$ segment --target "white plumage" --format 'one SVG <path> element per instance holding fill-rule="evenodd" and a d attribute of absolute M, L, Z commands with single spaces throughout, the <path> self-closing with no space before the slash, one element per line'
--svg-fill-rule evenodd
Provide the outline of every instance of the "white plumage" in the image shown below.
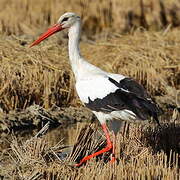
<path fill-rule="evenodd" d="M 115 92 L 118 88 L 118 87 L 111 83 L 108 79 L 108 73 L 103 72 L 103 73 L 94 74 L 87 76 L 82 76 L 82 79 L 78 79 L 76 82 L 76 89 L 78 94 L 80 98 L 83 103 L 88 103 L 88 99 L 89 97 L 92 101 L 98 98 L 102 99 L 109 94 Z M 119 80 L 123 79 L 124 77 L 119 76 Z M 112 74 L 111 77 L 113 77 Z M 116 78 L 117 80 L 117 77 Z"/>
<path fill-rule="evenodd" d="M 152 117 L 154 119 L 159 123 L 157 117 L 160 110 L 156 105 L 151 99 L 143 87 L 136 82 L 132 79 L 119 74 L 114 74 L 106 72 L 95 66 L 87 62 L 81 55 L 79 49 L 79 43 L 81 27 L 81 18 L 74 13 L 66 13 L 60 17 L 57 23 L 53 27 L 49 29 L 34 42 L 31 47 L 38 44 L 43 40 L 55 33 L 64 29 L 68 29 L 69 40 L 68 45 L 70 63 L 75 76 L 76 82 L 76 89 L 79 96 L 81 100 L 97 117 L 101 124 L 107 139 L 107 146 L 103 149 L 91 155 L 84 157 L 77 166 L 79 166 L 87 160 L 111 149 L 113 155 L 115 150 L 110 140 L 110 137 L 106 125 L 106 120 L 112 120 L 112 119 L 128 121 L 133 122 L 139 121 L 143 121 L 143 122 Z M 115 160 L 114 155 L 112 158 L 113 162 Z"/>

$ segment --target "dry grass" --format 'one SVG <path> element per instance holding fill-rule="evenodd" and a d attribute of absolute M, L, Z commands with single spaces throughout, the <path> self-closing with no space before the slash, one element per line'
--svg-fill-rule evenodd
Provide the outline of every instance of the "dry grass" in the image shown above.
<path fill-rule="evenodd" d="M 64 48 L 60 51 L 56 47 L 49 51 L 49 53 L 37 49 L 30 50 L 28 47 L 24 48 L 18 44 L 18 40 L 6 40 L 6 44 L 4 44 L 4 38 L 1 42 L 2 53 L 1 54 L 1 92 L 0 90 L 1 98 L 1 102 L 2 108 L 8 111 L 15 108 L 26 108 L 29 104 L 36 103 L 46 107 L 55 103 L 56 100 L 58 100 L 58 105 L 64 105 L 71 100 L 72 80 L 71 81 L 72 76 L 69 70 L 67 63 L 59 63 L 59 59 L 62 59 L 62 62 L 64 62 L 67 57 L 64 52 Z M 8 51 L 10 47 L 12 51 Z M 8 96 L 7 92 L 11 93 Z M 56 52 L 59 52 L 57 55 Z"/>
<path fill-rule="evenodd" d="M 178 0 L 120 0 L 103 0 L 99 1 L 81 0 L 40 0 L 38 1 L 34 0 L 28 1 L 30 0 L 16 0 L 16 2 L 9 0 L 0 0 L 0 29 L 2 33 L 11 34 L 27 34 L 31 35 L 38 31 L 44 27 L 57 21 L 58 17 L 65 12 L 70 11 L 76 12 L 83 17 L 84 29 L 86 32 L 86 34 L 91 34 L 98 33 L 102 31 L 114 31 L 118 32 L 123 31 L 129 31 L 140 26 L 147 29 L 160 29 L 169 25 L 173 27 L 176 27 L 180 25 L 180 4 Z"/>
<path fill-rule="evenodd" d="M 155 129 L 142 130 L 142 128 L 137 126 L 131 126 L 124 131 L 123 136 L 119 133 L 117 137 L 117 156 L 120 161 L 114 164 L 104 161 L 105 156 L 92 159 L 80 168 L 74 168 L 74 161 L 88 153 L 95 152 L 99 146 L 103 147 L 104 140 L 101 134 L 94 125 L 87 126 L 82 130 L 82 125 L 78 128 L 78 132 L 72 129 L 70 135 L 78 136 L 77 143 L 74 147 L 73 153 L 70 153 L 62 147 L 65 147 L 61 142 L 53 146 L 47 142 L 48 135 L 40 137 L 34 137 L 24 142 L 20 142 L 14 137 L 11 143 L 11 147 L 6 154 L 8 154 L 1 169 L 1 174 L 7 179 L 26 179 L 30 180 L 41 179 L 98 179 L 106 180 L 111 179 L 130 179 L 161 179 L 165 180 L 174 179 L 178 179 L 179 175 L 179 155 L 174 151 L 178 148 L 164 152 L 167 142 L 162 140 L 160 135 L 166 135 L 166 139 L 171 140 L 171 144 L 167 145 L 172 147 L 179 144 L 177 140 L 175 143 L 176 136 L 179 131 L 179 127 L 173 123 L 172 126 L 165 127 L 161 130 Z M 156 144 L 151 147 L 150 141 L 152 144 L 156 138 Z M 63 153 L 69 155 L 63 160 Z M 170 133 L 173 129 L 174 134 Z"/>
<path fill-rule="evenodd" d="M 26 35 L 21 37 L 13 36 L 1 36 L 0 41 L 0 60 L 1 64 L 0 69 L 1 74 L 0 79 L 0 107 L 3 111 L 8 112 L 14 109 L 24 109 L 34 103 L 42 106 L 48 108 L 55 104 L 59 106 L 76 105 L 80 104 L 74 92 L 73 77 L 68 62 L 68 58 L 66 44 L 64 39 L 53 38 L 46 43 L 37 47 L 30 49 L 27 46 L 33 41 L 26 36 L 44 32 L 43 29 L 49 25 L 54 23 L 57 19 L 65 10 L 79 12 L 83 20 L 83 26 L 86 36 L 99 32 L 105 31 L 112 32 L 109 39 L 108 33 L 103 35 L 103 39 L 93 43 L 83 42 L 81 45 L 83 55 L 93 63 L 108 71 L 120 73 L 133 77 L 139 81 L 154 95 L 167 95 L 165 101 L 171 104 L 175 104 L 176 89 L 179 88 L 179 45 L 179 29 L 171 31 L 171 27 L 175 26 L 175 20 L 178 27 L 179 0 L 163 1 L 145 0 L 135 1 L 131 0 L 123 1 L 112 0 L 99 3 L 86 0 L 66 1 L 51 1 L 47 0 L 31 1 L 27 0 L 23 1 L 17 0 L 15 4 L 9 0 L 1 0 L 0 5 L 1 9 L 0 14 L 0 25 L 2 34 L 15 34 Z M 166 28 L 160 32 L 146 32 L 141 33 L 141 28 L 134 31 L 134 27 L 136 27 L 148 25 L 147 29 L 154 26 Z M 128 31 L 128 29 L 132 31 L 131 35 L 122 36 L 116 32 L 124 30 Z M 92 53 L 88 53 L 91 48 Z M 58 41 L 59 47 L 57 46 Z"/>

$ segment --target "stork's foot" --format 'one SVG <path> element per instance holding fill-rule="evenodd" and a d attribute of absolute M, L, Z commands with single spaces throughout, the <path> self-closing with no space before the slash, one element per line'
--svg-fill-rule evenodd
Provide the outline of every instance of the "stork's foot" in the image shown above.
<path fill-rule="evenodd" d="M 74 166 L 78 167 L 82 165 L 83 163 L 90 159 L 106 152 L 111 151 L 112 151 L 112 155 L 111 162 L 115 162 L 116 158 L 115 160 L 115 147 L 112 146 L 114 146 L 111 141 L 110 138 L 108 130 L 106 124 L 102 124 L 102 128 L 105 134 L 107 142 L 107 146 L 101 150 L 90 155 L 83 158 L 80 162 L 81 163 L 79 163 Z"/>
<path fill-rule="evenodd" d="M 77 167 L 81 166 L 82 164 L 88 160 L 101 154 L 107 152 L 111 150 L 113 146 L 112 146 L 111 142 L 109 145 L 108 143 L 108 146 L 99 151 L 92 154 L 83 158 L 80 162 L 80 163 L 74 165 Z"/>

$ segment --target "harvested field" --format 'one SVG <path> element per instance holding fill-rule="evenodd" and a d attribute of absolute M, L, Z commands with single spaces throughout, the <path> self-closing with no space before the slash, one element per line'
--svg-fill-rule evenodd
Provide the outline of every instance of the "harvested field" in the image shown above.
<path fill-rule="evenodd" d="M 168 26 L 173 27 L 178 27 L 180 24 L 180 4 L 179 0 L 111 0 L 101 0 L 97 2 L 88 0 L 39 0 L 40 1 L 32 0 L 25 0 L 22 2 L 21 0 L 17 0 L 14 2 L 11 0 L 1 0 L 0 5 L 1 9 L 0 14 L 0 28 L 3 33 L 9 34 L 19 34 L 17 35 L 25 34 L 32 35 L 37 34 L 34 32 L 41 32 L 42 27 L 46 27 L 50 24 L 56 23 L 58 17 L 65 12 L 72 11 L 78 13 L 83 19 L 83 29 L 87 35 L 97 34 L 103 31 L 106 32 L 110 32 L 114 31 L 118 32 L 126 32 L 141 27 L 142 29 L 155 30 L 159 30 Z"/>
<path fill-rule="evenodd" d="M 67 1 L 63 0 L 60 2 L 56 0 L 22 1 L 1 0 L 0 5 L 1 9 L 0 14 L 0 179 L 4 180 L 15 179 L 37 180 L 46 179 L 118 179 L 179 179 L 180 158 L 180 117 L 179 113 L 180 107 L 180 18 L 180 2 L 176 0 L 157 1 L 153 0 L 131 0 L 123 1 L 113 0 L 100 2 L 84 0 Z M 80 48 L 83 56 L 90 62 L 107 71 L 123 74 L 134 78 L 145 87 L 160 106 L 164 112 L 160 119 L 162 128 L 158 128 L 153 122 L 146 125 L 125 124 L 123 129 L 117 134 L 117 162 L 113 164 L 109 163 L 109 153 L 91 160 L 78 169 L 74 166 L 81 158 L 105 146 L 105 140 L 96 119 L 89 110 L 85 108 L 78 98 L 74 86 L 74 77 L 68 59 L 66 32 L 56 35 L 35 47 L 29 49 L 29 44 L 50 25 L 52 25 L 64 11 L 74 11 L 79 13 L 83 20 L 83 31 Z"/>
<path fill-rule="evenodd" d="M 158 130 L 157 128 L 143 127 L 131 125 L 129 128 L 127 125 L 123 132 L 123 136 L 119 133 L 117 137 L 117 153 L 118 161 L 114 164 L 108 163 L 109 154 L 107 153 L 100 157 L 95 158 L 79 168 L 74 168 L 75 161 L 77 161 L 85 155 L 89 153 L 94 152 L 105 145 L 105 141 L 101 131 L 97 130 L 97 126 L 87 124 L 85 125 L 81 123 L 76 125 L 76 129 L 72 127 L 67 129 L 66 134 L 62 129 L 58 129 L 58 132 L 50 132 L 47 134 L 40 137 L 36 135 L 25 141 L 19 140 L 23 137 L 16 138 L 13 136 L 8 149 L 2 153 L 1 162 L 1 175 L 7 179 L 97 179 L 95 178 L 104 179 L 140 179 L 138 178 L 147 179 L 145 178 L 154 179 L 179 179 L 179 139 L 176 139 L 177 135 L 179 137 L 179 127 L 173 123 L 163 126 L 163 130 Z M 70 146 L 65 146 L 61 139 L 58 143 L 56 135 L 65 136 Z M 73 147 L 74 142 L 78 143 Z M 75 138 L 77 134 L 79 138 Z"/>

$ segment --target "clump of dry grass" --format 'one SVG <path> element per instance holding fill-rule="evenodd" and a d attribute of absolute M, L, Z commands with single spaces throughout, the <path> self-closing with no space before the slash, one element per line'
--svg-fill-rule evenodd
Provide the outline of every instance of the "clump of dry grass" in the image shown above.
<path fill-rule="evenodd" d="M 140 26 L 147 29 L 160 29 L 169 25 L 169 23 L 172 27 L 176 27 L 180 25 L 180 18 L 179 14 L 180 4 L 178 0 L 163 0 L 128 0 L 124 1 L 114 0 L 102 0 L 99 2 L 95 1 L 83 0 L 61 0 L 60 2 L 56 0 L 38 0 L 40 1 L 32 0 L 23 0 L 25 1 L 18 0 L 14 1 L 8 0 L 1 0 L 0 3 L 0 29 L 2 33 L 11 34 L 33 34 L 43 27 L 44 27 L 57 21 L 57 19 L 61 14 L 65 12 L 70 11 L 76 12 L 83 17 L 84 29 L 87 34 L 91 34 L 112 30 L 117 32 L 124 31 L 129 31 Z"/>
<path fill-rule="evenodd" d="M 117 137 L 117 156 L 120 161 L 113 164 L 106 162 L 101 158 L 95 158 L 87 162 L 86 164 L 79 168 L 74 167 L 70 161 L 74 161 L 83 156 L 97 150 L 97 147 L 104 145 L 104 140 L 94 125 L 86 126 L 84 129 L 78 128 L 79 133 L 72 131 L 70 132 L 71 136 L 75 133 L 77 143 L 74 147 L 72 153 L 63 150 L 63 146 L 62 142 L 54 146 L 49 146 L 45 136 L 32 138 L 24 142 L 19 142 L 15 137 L 12 142 L 8 158 L 5 160 L 9 163 L 4 163 L 4 165 L 1 169 L 1 175 L 9 179 L 56 179 L 102 179 L 117 179 L 120 177 L 123 179 L 136 179 L 140 178 L 145 179 L 145 178 L 156 179 L 178 179 L 179 157 L 174 151 L 170 150 L 168 153 L 163 151 L 163 147 L 158 152 L 154 153 L 157 149 L 149 144 L 149 139 L 154 140 L 152 136 L 147 137 L 147 131 L 143 131 L 140 127 L 132 125 L 123 135 L 119 133 Z M 172 138 L 177 138 L 166 129 L 162 129 L 159 133 L 165 131 Z M 157 129 L 152 129 L 148 132 L 151 136 L 154 132 L 157 139 Z M 63 151 L 66 152 L 69 157 L 64 159 L 61 156 Z M 177 126 L 174 126 L 174 131 L 178 132 Z M 166 141 L 158 142 L 163 145 Z"/>
<path fill-rule="evenodd" d="M 55 101 L 57 100 L 59 106 L 65 105 L 71 101 L 73 95 L 72 76 L 70 71 L 66 60 L 67 56 L 64 52 L 64 47 L 62 51 L 58 51 L 56 47 L 46 53 L 47 47 L 42 51 L 37 49 L 30 50 L 27 46 L 27 48 L 20 46 L 16 40 L 10 40 L 6 39 L 6 43 L 4 45 L 4 40 L 1 41 L 1 46 L 2 50 L 1 55 L 1 76 L 0 81 L 1 87 L 0 94 L 1 98 L 0 103 L 1 108 L 7 111 L 12 109 L 25 108 L 31 104 L 34 103 L 38 104 L 47 108 L 51 105 L 56 103 Z"/>

